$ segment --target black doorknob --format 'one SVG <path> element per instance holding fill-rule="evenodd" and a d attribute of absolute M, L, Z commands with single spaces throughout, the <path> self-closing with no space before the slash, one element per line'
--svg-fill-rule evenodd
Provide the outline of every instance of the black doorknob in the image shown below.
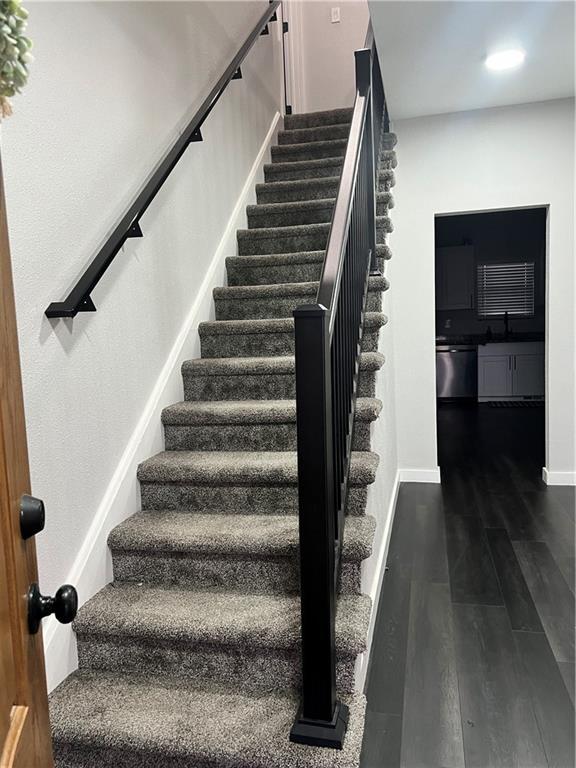
<path fill-rule="evenodd" d="M 20 529 L 22 538 L 26 540 L 40 532 L 44 529 L 45 521 L 45 510 L 43 500 L 27 495 L 22 495 L 20 503 Z"/>
<path fill-rule="evenodd" d="M 30 586 L 28 594 L 28 626 L 31 634 L 37 633 L 42 619 L 47 616 L 53 614 L 60 623 L 66 624 L 73 621 L 77 613 L 78 599 L 76 589 L 70 585 L 64 585 L 59 588 L 54 598 L 41 595 L 38 584 L 34 583 Z"/>

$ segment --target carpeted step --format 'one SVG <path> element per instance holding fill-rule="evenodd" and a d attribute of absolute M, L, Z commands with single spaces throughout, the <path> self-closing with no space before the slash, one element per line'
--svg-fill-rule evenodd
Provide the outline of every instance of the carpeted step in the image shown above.
<path fill-rule="evenodd" d="M 264 178 L 266 183 L 280 181 L 313 179 L 340 176 L 343 163 L 343 156 L 340 157 L 301 161 L 266 164 L 264 166 Z"/>
<path fill-rule="evenodd" d="M 182 366 L 185 399 L 193 401 L 240 401 L 244 400 L 293 399 L 295 395 L 295 364 L 294 357 L 246 357 L 236 358 L 193 359 L 185 361 Z M 377 352 L 368 352 L 360 355 L 360 369 L 358 383 L 358 397 L 374 397 L 376 372 L 384 365 L 384 356 Z"/>
<path fill-rule="evenodd" d="M 388 191 L 395 186 L 395 174 L 393 170 L 384 168 L 378 170 L 378 191 Z"/>
<path fill-rule="evenodd" d="M 381 150 L 393 150 L 397 143 L 397 138 L 396 134 L 392 132 L 383 133 L 381 138 L 380 147 Z"/>
<path fill-rule="evenodd" d="M 343 750 L 326 749 L 290 743 L 287 737 L 299 705 L 299 696 L 291 691 L 276 691 L 250 695 L 232 688 L 191 687 L 188 683 L 142 676 L 76 672 L 57 688 L 49 700 L 57 768 L 192 768 L 341 768 L 358 768 L 364 723 L 365 697 L 357 694 L 344 698 L 350 709 L 350 719 Z"/>
<path fill-rule="evenodd" d="M 112 553 L 115 582 L 129 581 L 145 584 L 186 586 L 206 590 L 212 589 L 273 594 L 297 594 L 299 589 L 298 560 L 299 535 L 297 515 L 256 514 L 202 514 L 177 509 L 146 511 L 134 515 L 111 531 L 108 541 Z M 371 554 L 376 520 L 369 516 L 346 517 L 341 568 L 341 590 L 343 594 L 360 594 L 360 564 Z"/>
<path fill-rule="evenodd" d="M 278 133 L 278 145 L 316 142 L 321 141 L 343 139 L 347 139 L 349 134 L 350 126 L 349 122 L 338 123 L 338 124 L 283 130 Z"/>
<path fill-rule="evenodd" d="M 333 110 L 287 115 L 284 118 L 284 129 L 289 130 L 307 128 L 344 123 L 351 123 L 353 112 L 353 108 L 341 108 Z"/>
<path fill-rule="evenodd" d="M 397 168 L 397 159 L 395 151 L 384 149 L 380 149 L 379 168 L 381 170 L 391 170 Z"/>
<path fill-rule="evenodd" d="M 325 256 L 325 251 L 304 251 L 295 253 L 227 257 L 226 262 L 228 286 L 251 285 L 266 285 L 301 282 L 313 282 L 319 280 Z M 388 245 L 377 244 L 377 267 L 383 274 L 385 266 L 385 261 L 391 258 L 391 251 Z"/>
<path fill-rule="evenodd" d="M 331 177 L 262 183 L 256 185 L 256 198 L 258 204 L 266 204 L 284 202 L 335 198 L 337 193 L 340 180 L 339 176 Z"/>
<path fill-rule="evenodd" d="M 330 222 L 325 223 L 307 224 L 298 226 L 264 227 L 258 229 L 237 230 L 238 255 L 256 255 L 325 249 L 330 229 Z M 384 242 L 385 235 L 393 231 L 393 224 L 387 216 L 377 216 L 376 221 L 377 242 Z"/>
<path fill-rule="evenodd" d="M 287 145 L 277 145 L 271 147 L 271 157 L 272 163 L 286 163 L 298 161 L 343 157 L 345 153 L 347 144 L 347 139 L 336 139 L 334 140 L 319 141 Z"/>
<path fill-rule="evenodd" d="M 298 306 L 315 302 L 319 286 L 318 282 L 298 282 L 251 286 L 228 286 L 215 288 L 213 292 L 216 320 L 257 319 L 292 317 L 294 311 Z M 382 276 L 369 277 L 366 312 L 379 312 L 382 308 L 382 292 L 388 289 L 389 284 L 386 278 Z"/>
<path fill-rule="evenodd" d="M 229 402 L 215 401 L 186 401 L 166 407 L 162 413 L 166 451 L 296 451 L 296 404 L 294 400 L 250 400 Z M 358 398 L 356 404 L 353 449 L 359 451 L 370 451 L 370 424 L 378 418 L 382 405 L 378 399 Z"/>
<path fill-rule="evenodd" d="M 247 206 L 248 229 L 268 227 L 280 227 L 315 223 L 330 222 L 335 204 L 335 198 L 281 202 L 274 203 L 251 205 Z M 390 192 L 379 192 L 376 196 L 377 216 L 386 216 L 395 203 Z"/>
<path fill-rule="evenodd" d="M 193 685 L 208 679 L 213 685 L 230 686 L 243 691 L 297 689 L 300 683 L 300 602 L 297 596 L 222 592 L 142 586 L 131 583 L 120 583 L 106 587 L 80 609 L 74 627 L 78 640 L 79 665 L 85 670 L 103 669 L 111 672 L 163 674 L 181 678 Z M 365 651 L 371 602 L 367 595 L 347 595 L 338 600 L 336 623 L 337 679 L 340 692 L 352 692 L 354 688 L 354 668 L 356 655 Z"/>
<path fill-rule="evenodd" d="M 339 176 L 319 178 L 269 182 L 256 185 L 257 204 L 261 205 L 273 203 L 328 199 L 336 197 L 340 181 Z M 384 169 L 378 172 L 379 192 L 389 192 L 395 183 L 394 170 Z"/>
<path fill-rule="evenodd" d="M 277 355 L 285 356 L 294 354 L 294 326 L 292 317 L 281 319 L 216 321 L 204 322 L 199 325 L 199 334 L 201 342 L 201 356 L 205 358 L 229 357 L 269 357 Z M 386 322 L 386 317 L 381 313 L 367 313 L 365 317 L 361 351 L 368 352 L 377 352 L 379 331 Z"/>
<path fill-rule="evenodd" d="M 140 464 L 137 475 L 140 482 L 142 508 L 146 510 L 185 510 L 213 515 L 295 515 L 298 509 L 297 476 L 297 458 L 295 452 L 271 452 L 232 451 L 222 452 L 164 451 Z M 348 514 L 358 516 L 364 514 L 367 486 L 374 482 L 379 455 L 366 451 L 352 453 L 349 479 Z"/>

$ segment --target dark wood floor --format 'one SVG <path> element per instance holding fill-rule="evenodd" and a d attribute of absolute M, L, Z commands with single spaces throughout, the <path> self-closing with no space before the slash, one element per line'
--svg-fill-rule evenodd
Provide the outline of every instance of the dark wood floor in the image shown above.
<path fill-rule="evenodd" d="M 544 486 L 541 480 L 544 444 L 544 409 L 449 405 L 439 407 L 438 426 L 442 484 L 401 484 L 379 608 L 367 686 L 368 705 L 361 768 L 515 768 L 574 767 L 574 488 Z"/>

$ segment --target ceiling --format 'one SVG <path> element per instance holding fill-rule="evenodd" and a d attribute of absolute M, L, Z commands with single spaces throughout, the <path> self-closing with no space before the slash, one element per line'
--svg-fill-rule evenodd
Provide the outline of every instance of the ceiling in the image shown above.
<path fill-rule="evenodd" d="M 398 119 L 547 100 L 574 96 L 574 3 L 570 1 L 517 1 L 499 2 L 470 0 L 448 1 L 370 0 L 369 4 L 391 119 Z M 522 47 L 527 53 L 524 65 L 518 69 L 497 73 L 487 70 L 483 62 L 487 53 L 504 48 Z"/>

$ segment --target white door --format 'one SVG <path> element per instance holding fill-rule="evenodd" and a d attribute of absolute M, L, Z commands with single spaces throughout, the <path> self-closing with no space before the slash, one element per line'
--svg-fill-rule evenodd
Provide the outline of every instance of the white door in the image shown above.
<path fill-rule="evenodd" d="M 478 397 L 504 397 L 512 393 L 512 357 L 509 355 L 499 355 L 497 356 L 483 356 L 478 358 Z"/>
<path fill-rule="evenodd" d="M 513 355 L 512 374 L 512 394 L 521 396 L 544 397 L 544 355 L 538 354 Z"/>

